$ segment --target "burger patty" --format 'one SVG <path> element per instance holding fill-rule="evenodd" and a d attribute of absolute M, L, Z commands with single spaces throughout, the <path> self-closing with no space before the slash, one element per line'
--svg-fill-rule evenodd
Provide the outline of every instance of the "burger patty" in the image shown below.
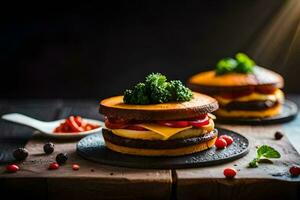
<path fill-rule="evenodd" d="M 279 103 L 279 101 L 273 101 L 268 100 L 264 101 L 249 101 L 245 102 L 233 101 L 225 105 L 220 105 L 220 108 L 228 111 L 235 110 L 244 110 L 248 111 L 255 110 L 263 110 L 271 108 L 277 106 Z"/>
<path fill-rule="evenodd" d="M 153 140 L 131 139 L 118 136 L 114 134 L 109 130 L 108 129 L 104 129 L 102 130 L 104 139 L 109 142 L 117 145 L 136 148 L 149 149 L 171 149 L 194 145 L 208 141 L 216 137 L 217 137 L 218 133 L 216 129 L 206 134 L 195 137 L 181 139 L 165 140 Z"/>

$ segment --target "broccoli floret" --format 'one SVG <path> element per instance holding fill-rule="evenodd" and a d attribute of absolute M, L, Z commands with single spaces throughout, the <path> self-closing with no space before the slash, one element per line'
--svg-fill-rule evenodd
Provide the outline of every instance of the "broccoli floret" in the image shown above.
<path fill-rule="evenodd" d="M 237 53 L 236 56 L 235 55 L 238 64 L 237 65 L 235 71 L 241 73 L 252 73 L 253 71 L 253 66 L 255 66 L 256 65 L 254 61 L 247 56 L 246 54 L 242 53 Z"/>
<path fill-rule="evenodd" d="M 171 95 L 170 90 L 169 92 L 168 87 L 169 83 L 167 82 L 167 78 L 163 75 L 159 73 L 153 73 L 149 75 L 146 78 L 145 84 L 149 94 L 150 94 L 150 98 L 152 103 L 161 103 L 170 101 Z"/>
<path fill-rule="evenodd" d="M 229 72 L 234 71 L 237 65 L 237 61 L 235 59 L 231 58 L 224 58 L 220 60 L 217 64 L 216 69 L 216 73 L 217 75 L 221 75 Z"/>
<path fill-rule="evenodd" d="M 184 86 L 181 81 L 177 80 L 167 82 L 167 78 L 163 75 L 159 73 L 152 73 L 146 77 L 145 83 L 139 83 L 131 89 L 125 91 L 123 99 L 124 103 L 131 104 L 149 104 L 164 103 L 172 101 L 188 101 L 192 98 L 193 94 L 190 89 Z"/>
<path fill-rule="evenodd" d="M 253 67 L 256 65 L 254 61 L 245 54 L 243 53 L 237 53 L 235 57 L 235 59 L 231 58 L 224 58 L 219 61 L 216 66 L 215 73 L 216 71 L 216 75 L 221 75 L 232 72 L 243 73 L 252 73 L 253 71 Z"/>
<path fill-rule="evenodd" d="M 180 80 L 172 80 L 171 82 L 170 80 L 169 90 L 171 91 L 172 95 L 172 100 L 175 101 L 190 101 L 193 96 L 193 95 L 192 91 L 188 88 L 184 86 Z"/>
<path fill-rule="evenodd" d="M 123 99 L 124 103 L 131 104 L 150 104 L 150 100 L 148 96 L 146 88 L 144 83 L 137 83 L 139 84 L 135 85 L 133 89 L 131 91 L 130 89 L 125 91 L 124 93 L 124 97 Z"/>

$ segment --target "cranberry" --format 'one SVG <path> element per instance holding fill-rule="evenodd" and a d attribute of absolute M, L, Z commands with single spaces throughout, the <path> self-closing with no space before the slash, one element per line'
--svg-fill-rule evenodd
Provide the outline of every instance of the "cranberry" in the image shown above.
<path fill-rule="evenodd" d="M 229 168 L 225 168 L 223 172 L 224 176 L 227 178 L 234 178 L 236 176 L 237 172 L 237 170 L 231 167 L 227 167 Z"/>
<path fill-rule="evenodd" d="M 7 165 L 6 168 L 7 171 L 13 173 L 13 172 L 17 172 L 19 169 L 19 167 L 17 165 L 13 164 L 9 165 Z"/>
<path fill-rule="evenodd" d="M 293 165 L 295 166 L 290 167 L 289 172 L 290 172 L 292 176 L 299 176 L 300 174 L 300 166 Z"/>
<path fill-rule="evenodd" d="M 219 137 L 219 139 L 218 137 L 215 143 L 215 145 L 218 149 L 222 149 L 226 148 L 227 144 L 226 140 L 222 138 Z"/>
<path fill-rule="evenodd" d="M 59 168 L 59 164 L 55 162 L 50 164 L 48 169 L 53 170 L 55 170 Z"/>
<path fill-rule="evenodd" d="M 76 171 L 80 169 L 80 166 L 77 164 L 73 164 L 72 167 L 73 170 Z"/>
<path fill-rule="evenodd" d="M 233 142 L 233 138 L 231 136 L 225 135 L 221 135 L 220 138 L 224 139 L 226 141 L 227 145 L 227 146 L 232 144 Z"/>

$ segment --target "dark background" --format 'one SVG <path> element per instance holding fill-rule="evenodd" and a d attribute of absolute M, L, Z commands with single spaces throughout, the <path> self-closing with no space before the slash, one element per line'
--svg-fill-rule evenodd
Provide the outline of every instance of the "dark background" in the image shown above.
<path fill-rule="evenodd" d="M 166 75 L 171 79 L 180 79 L 184 81 L 195 73 L 212 68 L 217 60 L 225 56 L 231 56 L 240 51 L 248 53 L 260 65 L 265 66 L 282 74 L 286 79 L 286 91 L 292 93 L 300 93 L 300 88 L 297 84 L 300 65 L 299 38 L 299 11 L 293 4 L 298 0 L 207 0 L 205 1 L 182 1 L 182 3 L 145 1 L 127 1 L 93 4 L 86 3 L 62 5 L 43 4 L 10 6 L 2 6 L 1 29 L 0 35 L 1 41 L 0 63 L 1 67 L 1 98 L 101 98 L 122 93 L 124 89 L 139 81 L 147 74 L 151 72 L 160 72 Z"/>

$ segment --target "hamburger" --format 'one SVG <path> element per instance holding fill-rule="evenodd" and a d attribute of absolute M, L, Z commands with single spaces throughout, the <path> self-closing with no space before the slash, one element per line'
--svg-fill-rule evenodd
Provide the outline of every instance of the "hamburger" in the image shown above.
<path fill-rule="evenodd" d="M 217 137 L 218 133 L 214 126 L 213 117 L 210 113 L 218 109 L 218 104 L 215 99 L 206 95 L 194 92 L 187 88 L 179 80 L 167 81 L 166 77 L 158 73 L 148 75 L 144 83 L 139 83 L 131 89 L 125 91 L 123 96 L 116 96 L 105 99 L 101 101 L 99 110 L 105 117 L 105 126 L 102 131 L 106 147 L 113 151 L 125 154 L 144 156 L 177 156 L 191 154 L 205 150 L 213 146 Z"/>
<path fill-rule="evenodd" d="M 208 71 L 197 74 L 191 77 L 188 81 L 188 86 L 194 91 L 200 92 L 213 96 L 218 102 L 220 107 L 215 113 L 217 116 L 225 118 L 264 118 L 276 116 L 280 113 L 284 99 L 284 95 L 281 89 L 284 85 L 283 78 L 278 74 L 265 68 L 257 66 L 253 60 L 243 53 L 239 53 L 233 58 L 224 58 L 218 62 L 215 70 Z"/>

